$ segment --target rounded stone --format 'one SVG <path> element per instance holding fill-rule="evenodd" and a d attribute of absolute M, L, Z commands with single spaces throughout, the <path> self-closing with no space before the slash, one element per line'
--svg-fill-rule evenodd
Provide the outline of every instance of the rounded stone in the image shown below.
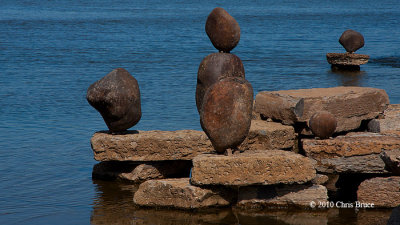
<path fill-rule="evenodd" d="M 216 83 L 208 89 L 205 95 L 200 116 L 200 122 L 203 129 L 210 140 L 215 150 L 219 153 L 224 153 L 227 148 L 235 149 L 243 142 L 248 134 L 250 128 L 253 104 L 253 90 L 251 84 L 246 80 L 242 78 L 232 77 L 228 77 Z"/>
<path fill-rule="evenodd" d="M 362 34 L 356 31 L 350 29 L 345 31 L 344 31 L 340 38 L 339 39 L 339 43 L 345 48 L 347 52 L 352 53 L 356 51 L 364 46 L 364 38 Z"/>
<path fill-rule="evenodd" d="M 310 118 L 309 122 L 309 126 L 314 135 L 322 139 L 325 139 L 331 137 L 335 131 L 337 126 L 337 121 L 334 115 L 326 111 L 321 111 L 316 113 Z"/>
<path fill-rule="evenodd" d="M 236 47 L 240 39 L 240 27 L 236 20 L 225 10 L 223 8 L 217 7 L 210 13 L 206 21 L 205 30 L 207 34 L 215 48 L 220 51 L 229 53 L 232 49 Z"/>
<path fill-rule="evenodd" d="M 141 117 L 141 105 L 139 85 L 137 81 L 129 72 L 122 68 L 119 68 L 114 70 L 101 79 L 92 84 L 88 89 L 86 98 L 90 105 L 96 109 L 102 116 L 111 133 L 124 131 L 137 124 Z"/>
<path fill-rule="evenodd" d="M 200 64 L 198 71 L 197 79 L 196 94 L 196 104 L 198 112 L 200 113 L 202 102 L 205 94 L 208 88 L 218 81 L 224 78 L 229 77 L 238 77 L 245 78 L 245 73 L 243 64 L 239 57 L 233 54 L 227 53 L 214 53 L 205 57 Z"/>

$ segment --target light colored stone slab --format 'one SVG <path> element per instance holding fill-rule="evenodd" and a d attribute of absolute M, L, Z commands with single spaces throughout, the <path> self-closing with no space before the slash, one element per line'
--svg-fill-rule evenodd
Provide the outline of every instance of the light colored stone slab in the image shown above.
<path fill-rule="evenodd" d="M 400 177 L 379 177 L 375 178 L 369 179 L 361 183 L 357 191 L 358 201 L 364 203 L 373 203 L 376 208 L 392 208 L 396 207 L 400 205 Z"/>
<path fill-rule="evenodd" d="M 381 133 L 385 133 L 391 131 L 400 131 L 400 104 L 392 104 L 388 106 L 388 107 L 384 112 L 382 118 L 376 119 L 372 119 L 368 124 L 368 131 L 370 132 Z"/>
<path fill-rule="evenodd" d="M 322 159 L 318 161 L 314 161 L 315 163 L 315 167 L 318 172 L 325 173 L 377 173 L 381 174 L 390 173 L 385 167 L 384 163 L 378 154 L 372 154 L 368 155 L 358 156 L 332 158 Z"/>
<path fill-rule="evenodd" d="M 327 190 L 325 186 L 319 185 L 290 185 L 278 186 L 273 185 L 269 186 L 254 186 L 244 187 L 239 189 L 238 201 L 237 206 L 243 208 L 272 208 L 291 207 L 310 208 L 310 202 L 314 201 L 317 205 L 319 201 L 320 202 L 324 202 L 328 200 Z"/>
<path fill-rule="evenodd" d="M 326 55 L 328 63 L 333 65 L 352 66 L 357 66 L 368 63 L 368 61 L 370 57 L 367 55 L 362 54 L 346 53 L 327 53 L 327 55 Z"/>
<path fill-rule="evenodd" d="M 381 89 L 362 87 L 334 87 L 332 88 L 322 88 L 276 91 L 267 92 L 266 91 L 258 93 L 256 97 L 255 111 L 263 116 L 282 121 L 284 124 L 293 125 L 298 122 L 308 122 L 312 115 L 319 111 L 327 111 L 333 114 L 336 118 L 338 122 L 336 132 L 353 130 L 361 126 L 361 121 L 375 118 L 384 111 L 389 103 L 389 98 L 385 91 Z"/>
<path fill-rule="evenodd" d="M 233 202 L 235 195 L 234 191 L 223 187 L 203 188 L 191 185 L 188 178 L 181 178 L 179 179 L 149 180 L 141 184 L 134 196 L 134 203 L 141 206 L 160 207 L 167 207 L 187 209 L 203 208 L 208 207 L 228 206 Z"/>
<path fill-rule="evenodd" d="M 280 150 L 262 151 L 246 152 L 230 156 L 211 154 L 205 154 L 197 156 L 193 161 L 192 177 L 191 182 L 195 185 L 213 185 L 246 186 L 253 185 L 288 184 L 301 184 L 312 180 L 316 175 L 315 170 L 310 160 L 302 155 L 291 152 Z"/>

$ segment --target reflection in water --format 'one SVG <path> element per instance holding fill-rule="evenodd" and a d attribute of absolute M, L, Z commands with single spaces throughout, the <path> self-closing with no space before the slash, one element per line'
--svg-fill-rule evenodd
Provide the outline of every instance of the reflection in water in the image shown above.
<path fill-rule="evenodd" d="M 331 225 L 348 224 L 367 225 L 386 224 L 392 211 L 390 210 L 363 210 L 345 209 L 313 210 L 297 210 L 291 209 L 254 211 L 246 211 L 228 208 L 222 209 L 213 209 L 198 211 L 170 210 L 164 209 L 140 208 L 133 204 L 133 194 L 137 190 L 138 185 L 116 182 L 93 180 L 96 187 L 97 196 L 94 200 L 91 218 L 91 224 L 152 224 L 156 225 L 161 224 L 177 225 L 186 224 L 201 224 L 205 225 L 216 224 L 232 224 L 251 225 L 266 224 L 289 225 Z"/>
<path fill-rule="evenodd" d="M 389 57 L 384 57 L 373 59 L 370 60 L 370 63 L 373 63 L 378 64 L 384 66 L 388 66 L 396 68 L 400 68 L 400 57 L 396 56 L 391 56 Z"/>
<path fill-rule="evenodd" d="M 332 67 L 330 73 L 335 75 L 340 82 L 342 86 L 361 86 L 362 82 L 362 77 L 367 74 L 365 71 L 355 70 L 347 70 L 335 67 Z"/>

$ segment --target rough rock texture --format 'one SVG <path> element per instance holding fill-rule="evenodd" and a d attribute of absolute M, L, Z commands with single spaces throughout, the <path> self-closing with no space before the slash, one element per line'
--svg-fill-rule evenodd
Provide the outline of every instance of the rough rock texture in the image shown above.
<path fill-rule="evenodd" d="M 244 187 L 239 189 L 238 201 L 237 206 L 243 208 L 270 208 L 293 207 L 310 208 L 310 202 L 323 202 L 328 200 L 327 191 L 326 187 L 321 185 L 280 185 L 276 186 L 272 185 L 270 186 L 254 186 Z"/>
<path fill-rule="evenodd" d="M 350 29 L 345 31 L 344 31 L 339 39 L 339 43 L 345 48 L 347 52 L 352 53 L 356 51 L 364 46 L 364 38 L 362 34 L 356 31 Z"/>
<path fill-rule="evenodd" d="M 245 152 L 240 154 L 229 156 L 210 154 L 206 154 L 200 155 L 193 159 L 192 177 L 191 182 L 195 185 L 225 185 L 246 186 L 253 185 L 288 184 L 301 184 L 312 180 L 316 175 L 315 169 L 309 159 L 296 153 L 280 150 L 270 150 L 268 151 L 259 151 Z"/>
<path fill-rule="evenodd" d="M 306 139 L 302 140 L 302 145 L 307 157 L 315 160 L 315 166 L 318 172 L 329 173 L 335 172 L 340 173 L 350 172 L 355 173 L 387 173 L 384 162 L 380 159 L 379 154 L 384 151 L 400 148 L 400 137 L 382 135 L 373 133 L 362 132 L 360 133 L 350 133 L 345 136 L 339 136 L 335 138 L 322 140 L 310 139 Z"/>
<path fill-rule="evenodd" d="M 103 132 L 97 132 L 92 136 L 91 143 L 94 154 L 94 158 L 99 161 L 151 161 L 174 160 L 191 160 L 197 155 L 202 153 L 213 152 L 214 150 L 209 140 L 204 132 L 191 130 L 181 130 L 179 131 L 131 131 L 126 134 L 114 135 Z M 261 121 L 253 122 L 248 136 L 240 147 L 241 150 L 271 149 L 289 149 L 293 147 L 294 143 L 294 129 L 290 126 L 285 126 L 278 123 Z"/>
<path fill-rule="evenodd" d="M 371 56 L 362 54 L 338 53 L 327 53 L 326 57 L 329 64 L 343 66 L 359 66 L 368 63 L 370 57 Z"/>
<path fill-rule="evenodd" d="M 205 57 L 202 61 L 199 66 L 197 78 L 196 95 L 196 104 L 199 114 L 201 108 L 204 96 L 209 87 L 220 80 L 227 77 L 238 77 L 245 78 L 245 71 L 242 62 L 239 57 L 233 54 L 225 53 L 214 53 Z"/>
<path fill-rule="evenodd" d="M 327 184 L 329 180 L 329 177 L 326 175 L 321 174 L 317 174 L 315 178 L 312 181 L 313 184 L 322 185 Z"/>
<path fill-rule="evenodd" d="M 243 142 L 248 134 L 250 128 L 252 115 L 253 103 L 253 90 L 251 84 L 244 79 L 233 77 L 228 77 L 216 83 L 208 89 L 204 97 L 200 117 L 201 126 L 209 138 L 214 148 L 217 152 L 222 153 L 229 148 L 235 149 Z"/>
<path fill-rule="evenodd" d="M 336 118 L 330 113 L 325 111 L 321 111 L 316 113 L 310 118 L 309 122 L 309 126 L 314 135 L 322 139 L 325 139 L 331 137 L 335 131 L 336 130 L 337 122 Z"/>
<path fill-rule="evenodd" d="M 380 133 L 384 133 L 390 131 L 400 131 L 400 125 L 399 120 L 400 122 L 400 104 L 390 104 L 387 109 L 384 111 L 383 118 L 375 119 L 371 120 L 368 124 L 368 131 L 373 132 Z"/>
<path fill-rule="evenodd" d="M 215 48 L 221 51 L 226 52 L 230 52 L 234 48 L 235 48 L 238 43 L 240 39 L 240 27 L 236 20 L 226 11 L 223 8 L 217 7 L 210 13 L 206 21 L 205 30 L 207 34 Z"/>
<path fill-rule="evenodd" d="M 111 132 L 118 132 L 123 131 L 137 124 L 141 117 L 141 106 L 139 86 L 137 80 L 127 72 L 124 68 L 119 68 L 114 70 L 98 81 L 94 83 L 88 88 L 86 97 L 88 102 L 98 111 L 99 111 Z"/>
<path fill-rule="evenodd" d="M 321 88 L 264 92 L 257 93 L 256 100 L 255 111 L 266 117 L 281 121 L 285 124 L 292 125 L 298 122 L 307 122 L 313 114 L 319 111 L 327 111 L 333 114 L 336 118 L 338 122 L 336 132 L 347 131 L 358 128 L 363 120 L 372 119 L 384 111 L 389 103 L 389 98 L 385 91 L 381 89 L 362 87 L 336 87 L 332 88 Z"/>
<path fill-rule="evenodd" d="M 394 150 L 383 151 L 380 155 L 386 166 L 386 169 L 394 174 L 399 175 L 400 175 L 400 149 L 392 149 Z"/>
<path fill-rule="evenodd" d="M 141 184 L 134 196 L 134 203 L 141 206 L 163 207 L 167 207 L 189 209 L 222 206 L 229 206 L 234 200 L 235 192 L 232 190 L 221 187 L 216 187 L 209 189 L 192 186 L 189 182 L 189 178 L 181 178 L 179 179 L 151 180 Z"/>
<path fill-rule="evenodd" d="M 279 123 L 273 122 L 269 122 L 261 120 L 252 120 L 250 130 L 248 135 L 244 142 L 238 147 L 242 150 L 249 150 L 272 149 L 291 149 L 294 147 L 295 139 L 295 134 L 293 126 L 286 126 Z"/>
<path fill-rule="evenodd" d="M 111 162 L 103 162 L 96 164 L 93 168 L 92 176 L 97 179 L 118 180 L 124 180 L 133 182 L 138 183 L 146 181 L 152 179 L 161 179 L 177 177 L 189 177 L 191 166 L 191 161 L 169 161 L 146 163 L 140 164 L 129 162 L 117 162 L 113 161 Z"/>
<path fill-rule="evenodd" d="M 400 205 L 400 177 L 379 177 L 375 178 L 369 179 L 361 183 L 358 189 L 357 193 L 358 201 L 366 203 L 374 203 L 375 207 L 380 208 L 389 208 L 396 207 Z"/>

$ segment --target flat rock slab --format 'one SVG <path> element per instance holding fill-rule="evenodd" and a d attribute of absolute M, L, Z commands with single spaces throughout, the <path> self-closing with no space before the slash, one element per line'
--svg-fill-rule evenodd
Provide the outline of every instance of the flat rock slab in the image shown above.
<path fill-rule="evenodd" d="M 400 177 L 379 177 L 366 180 L 360 184 L 357 193 L 358 201 L 364 203 L 373 203 L 374 207 L 383 208 L 392 208 L 396 207 L 400 205 Z"/>
<path fill-rule="evenodd" d="M 328 63 L 333 65 L 352 66 L 357 66 L 368 63 L 368 61 L 370 57 L 367 55 L 360 54 L 340 53 L 327 53 L 327 55 L 326 55 Z"/>
<path fill-rule="evenodd" d="M 196 156 L 203 153 L 214 152 L 211 142 L 203 131 L 187 130 L 182 130 L 178 131 L 130 131 L 126 134 L 118 135 L 105 132 L 96 132 L 91 139 L 91 144 L 94 154 L 95 161 L 152 161 L 175 160 L 191 160 Z M 242 150 L 267 149 L 289 149 L 293 147 L 295 136 L 293 127 L 281 125 L 280 123 L 253 120 L 248 137 L 245 140 L 238 148 Z"/>
<path fill-rule="evenodd" d="M 307 157 L 315 160 L 316 164 L 315 166 L 318 172 L 329 173 L 335 172 L 340 173 L 350 172 L 355 173 L 385 173 L 389 172 L 385 168 L 385 164 L 379 156 L 382 152 L 400 148 L 400 138 L 395 136 L 390 136 L 365 132 L 358 133 L 350 133 L 345 136 L 339 136 L 335 138 L 321 140 L 317 139 L 302 139 L 302 145 Z"/>
<path fill-rule="evenodd" d="M 388 108 L 384 111 L 383 116 L 383 118 L 376 119 L 372 119 L 368 124 L 368 131 L 371 132 L 379 133 L 383 133 L 391 131 L 400 131 L 400 104 L 392 104 L 388 106 Z"/>
<path fill-rule="evenodd" d="M 283 184 L 301 184 L 312 180 L 316 175 L 315 169 L 309 159 L 296 153 L 280 150 L 271 150 L 267 151 L 250 151 L 234 155 L 228 156 L 212 154 L 205 154 L 197 156 L 193 161 L 193 165 L 191 182 L 195 185 L 218 185 L 239 186 L 260 185 Z"/>
<path fill-rule="evenodd" d="M 182 178 L 178 179 L 151 180 L 142 183 L 137 191 L 134 195 L 134 203 L 141 206 L 158 207 L 166 207 L 188 209 L 228 206 L 235 200 L 236 195 L 234 191 L 223 187 L 203 188 L 191 185 L 188 178 Z"/>
<path fill-rule="evenodd" d="M 328 111 L 336 117 L 338 123 L 337 124 L 336 132 L 347 131 L 355 129 L 360 127 L 362 121 L 375 118 L 384 111 L 389 103 L 389 98 L 385 91 L 381 89 L 362 87 L 334 87 L 332 88 L 322 88 L 276 91 L 268 92 L 266 91 L 258 93 L 256 97 L 255 111 L 265 117 L 281 121 L 285 124 L 289 125 L 293 125 L 299 122 L 308 122 L 312 115 L 320 111 Z"/>
<path fill-rule="evenodd" d="M 391 150 L 382 152 L 380 156 L 384 162 L 387 170 L 388 170 L 394 174 L 399 175 L 400 175 L 400 149 L 393 149 L 395 150 Z"/>
<path fill-rule="evenodd" d="M 92 177 L 96 179 L 113 180 L 121 180 L 128 181 L 136 183 L 140 183 L 148 180 L 155 179 L 160 179 L 182 177 L 188 177 L 190 173 L 191 165 L 191 161 L 173 161 L 151 162 L 140 163 L 124 162 L 118 162 L 113 161 L 109 162 L 101 162 L 97 164 L 93 167 Z"/>
<path fill-rule="evenodd" d="M 253 209 L 256 208 L 280 208 L 284 207 L 286 208 L 290 207 L 311 208 L 310 204 L 313 200 L 317 205 L 319 201 L 320 202 L 326 202 L 328 199 L 327 190 L 325 186 L 319 185 L 273 185 L 269 186 L 252 186 L 244 187 L 239 189 L 238 201 L 237 206 L 241 208 Z"/>

